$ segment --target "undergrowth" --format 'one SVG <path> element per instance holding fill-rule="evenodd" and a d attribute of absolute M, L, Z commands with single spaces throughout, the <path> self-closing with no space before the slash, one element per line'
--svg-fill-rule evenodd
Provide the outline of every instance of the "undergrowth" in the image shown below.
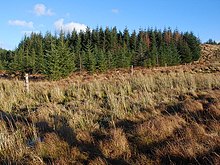
<path fill-rule="evenodd" d="M 10 80 L 0 80 L 0 163 L 3 164 L 77 164 L 180 164 L 190 163 L 197 164 L 217 164 L 220 159 L 220 106 L 219 102 L 220 94 L 220 77 L 218 73 L 213 74 L 193 74 L 186 72 L 175 72 L 151 74 L 142 74 L 141 72 L 130 77 L 121 75 L 116 78 L 103 80 L 91 79 L 91 81 L 78 83 L 65 80 L 54 82 L 43 81 L 39 82 L 30 82 L 30 93 L 26 92 L 22 81 Z"/>

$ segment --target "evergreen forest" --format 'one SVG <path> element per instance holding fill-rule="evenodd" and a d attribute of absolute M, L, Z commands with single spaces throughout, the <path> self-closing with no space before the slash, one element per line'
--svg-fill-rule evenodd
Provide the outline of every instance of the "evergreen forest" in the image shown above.
<path fill-rule="evenodd" d="M 198 60 L 200 56 L 200 40 L 191 32 L 180 32 L 177 30 L 166 29 L 162 30 L 154 29 L 141 30 L 130 32 L 126 27 L 122 32 L 115 27 L 111 28 L 107 27 L 105 29 L 101 27 L 97 27 L 96 29 L 87 28 L 85 32 L 82 31 L 78 33 L 75 30 L 70 33 L 65 33 L 61 31 L 59 34 L 48 32 L 44 34 L 38 33 L 33 33 L 23 38 L 16 49 L 13 51 L 7 51 L 0 48 L 0 70 L 6 70 L 14 72 L 36 74 L 45 74 L 49 79 L 56 80 L 67 76 L 74 71 L 87 71 L 91 74 L 95 72 L 104 72 L 107 70 L 117 68 L 128 68 L 132 66 L 150 67 L 163 66 L 169 66 L 183 64 Z"/>

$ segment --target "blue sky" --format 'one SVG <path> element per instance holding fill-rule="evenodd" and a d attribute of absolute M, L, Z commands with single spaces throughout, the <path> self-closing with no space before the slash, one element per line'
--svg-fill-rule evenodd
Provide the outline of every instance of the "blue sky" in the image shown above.
<path fill-rule="evenodd" d="M 0 7 L 0 23 L 1 27 L 0 36 L 0 47 L 8 49 L 14 49 L 21 40 L 25 33 L 28 34 L 32 31 L 45 33 L 46 31 L 55 32 L 62 28 L 66 31 L 70 31 L 74 28 L 77 30 L 84 30 L 88 26 L 91 28 L 95 28 L 98 26 L 106 27 L 107 26 L 111 27 L 116 26 L 119 30 L 123 30 L 126 26 L 130 31 L 135 30 L 144 29 L 150 27 L 156 27 L 159 29 L 163 29 L 170 26 L 173 30 L 177 28 L 180 31 L 191 31 L 204 42 L 211 38 L 220 43 L 220 0 L 53 0 L 49 1 L 43 0 L 9 0 L 7 1 L 2 1 Z"/>

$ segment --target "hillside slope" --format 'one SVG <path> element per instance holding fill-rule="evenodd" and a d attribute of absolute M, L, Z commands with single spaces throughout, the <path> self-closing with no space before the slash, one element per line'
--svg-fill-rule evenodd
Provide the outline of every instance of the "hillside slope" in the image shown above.
<path fill-rule="evenodd" d="M 207 44 L 203 44 L 202 46 L 201 44 L 202 54 L 202 55 L 200 59 L 199 58 L 199 63 L 202 64 L 207 63 L 220 62 L 220 45 L 213 45 Z"/>
<path fill-rule="evenodd" d="M 214 54 L 215 47 L 211 45 L 202 45 L 203 55 L 197 63 L 168 67 L 143 68 L 125 69 L 118 69 L 91 75 L 85 72 L 75 72 L 68 78 L 58 81 L 30 81 L 30 92 L 26 93 L 23 81 L 0 79 L 0 164 L 73 164 L 106 165 L 123 164 L 127 165 L 158 164 L 198 164 L 217 165 L 220 160 L 220 86 L 219 54 Z"/>

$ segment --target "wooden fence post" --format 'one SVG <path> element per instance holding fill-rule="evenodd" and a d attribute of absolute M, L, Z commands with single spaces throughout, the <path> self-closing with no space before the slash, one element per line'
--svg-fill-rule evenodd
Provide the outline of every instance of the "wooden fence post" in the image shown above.
<path fill-rule="evenodd" d="M 131 71 L 131 75 L 133 75 L 134 71 L 133 64 L 130 69 Z"/>
<path fill-rule="evenodd" d="M 29 78 L 27 72 L 25 75 L 25 89 L 28 94 L 29 92 Z"/>

